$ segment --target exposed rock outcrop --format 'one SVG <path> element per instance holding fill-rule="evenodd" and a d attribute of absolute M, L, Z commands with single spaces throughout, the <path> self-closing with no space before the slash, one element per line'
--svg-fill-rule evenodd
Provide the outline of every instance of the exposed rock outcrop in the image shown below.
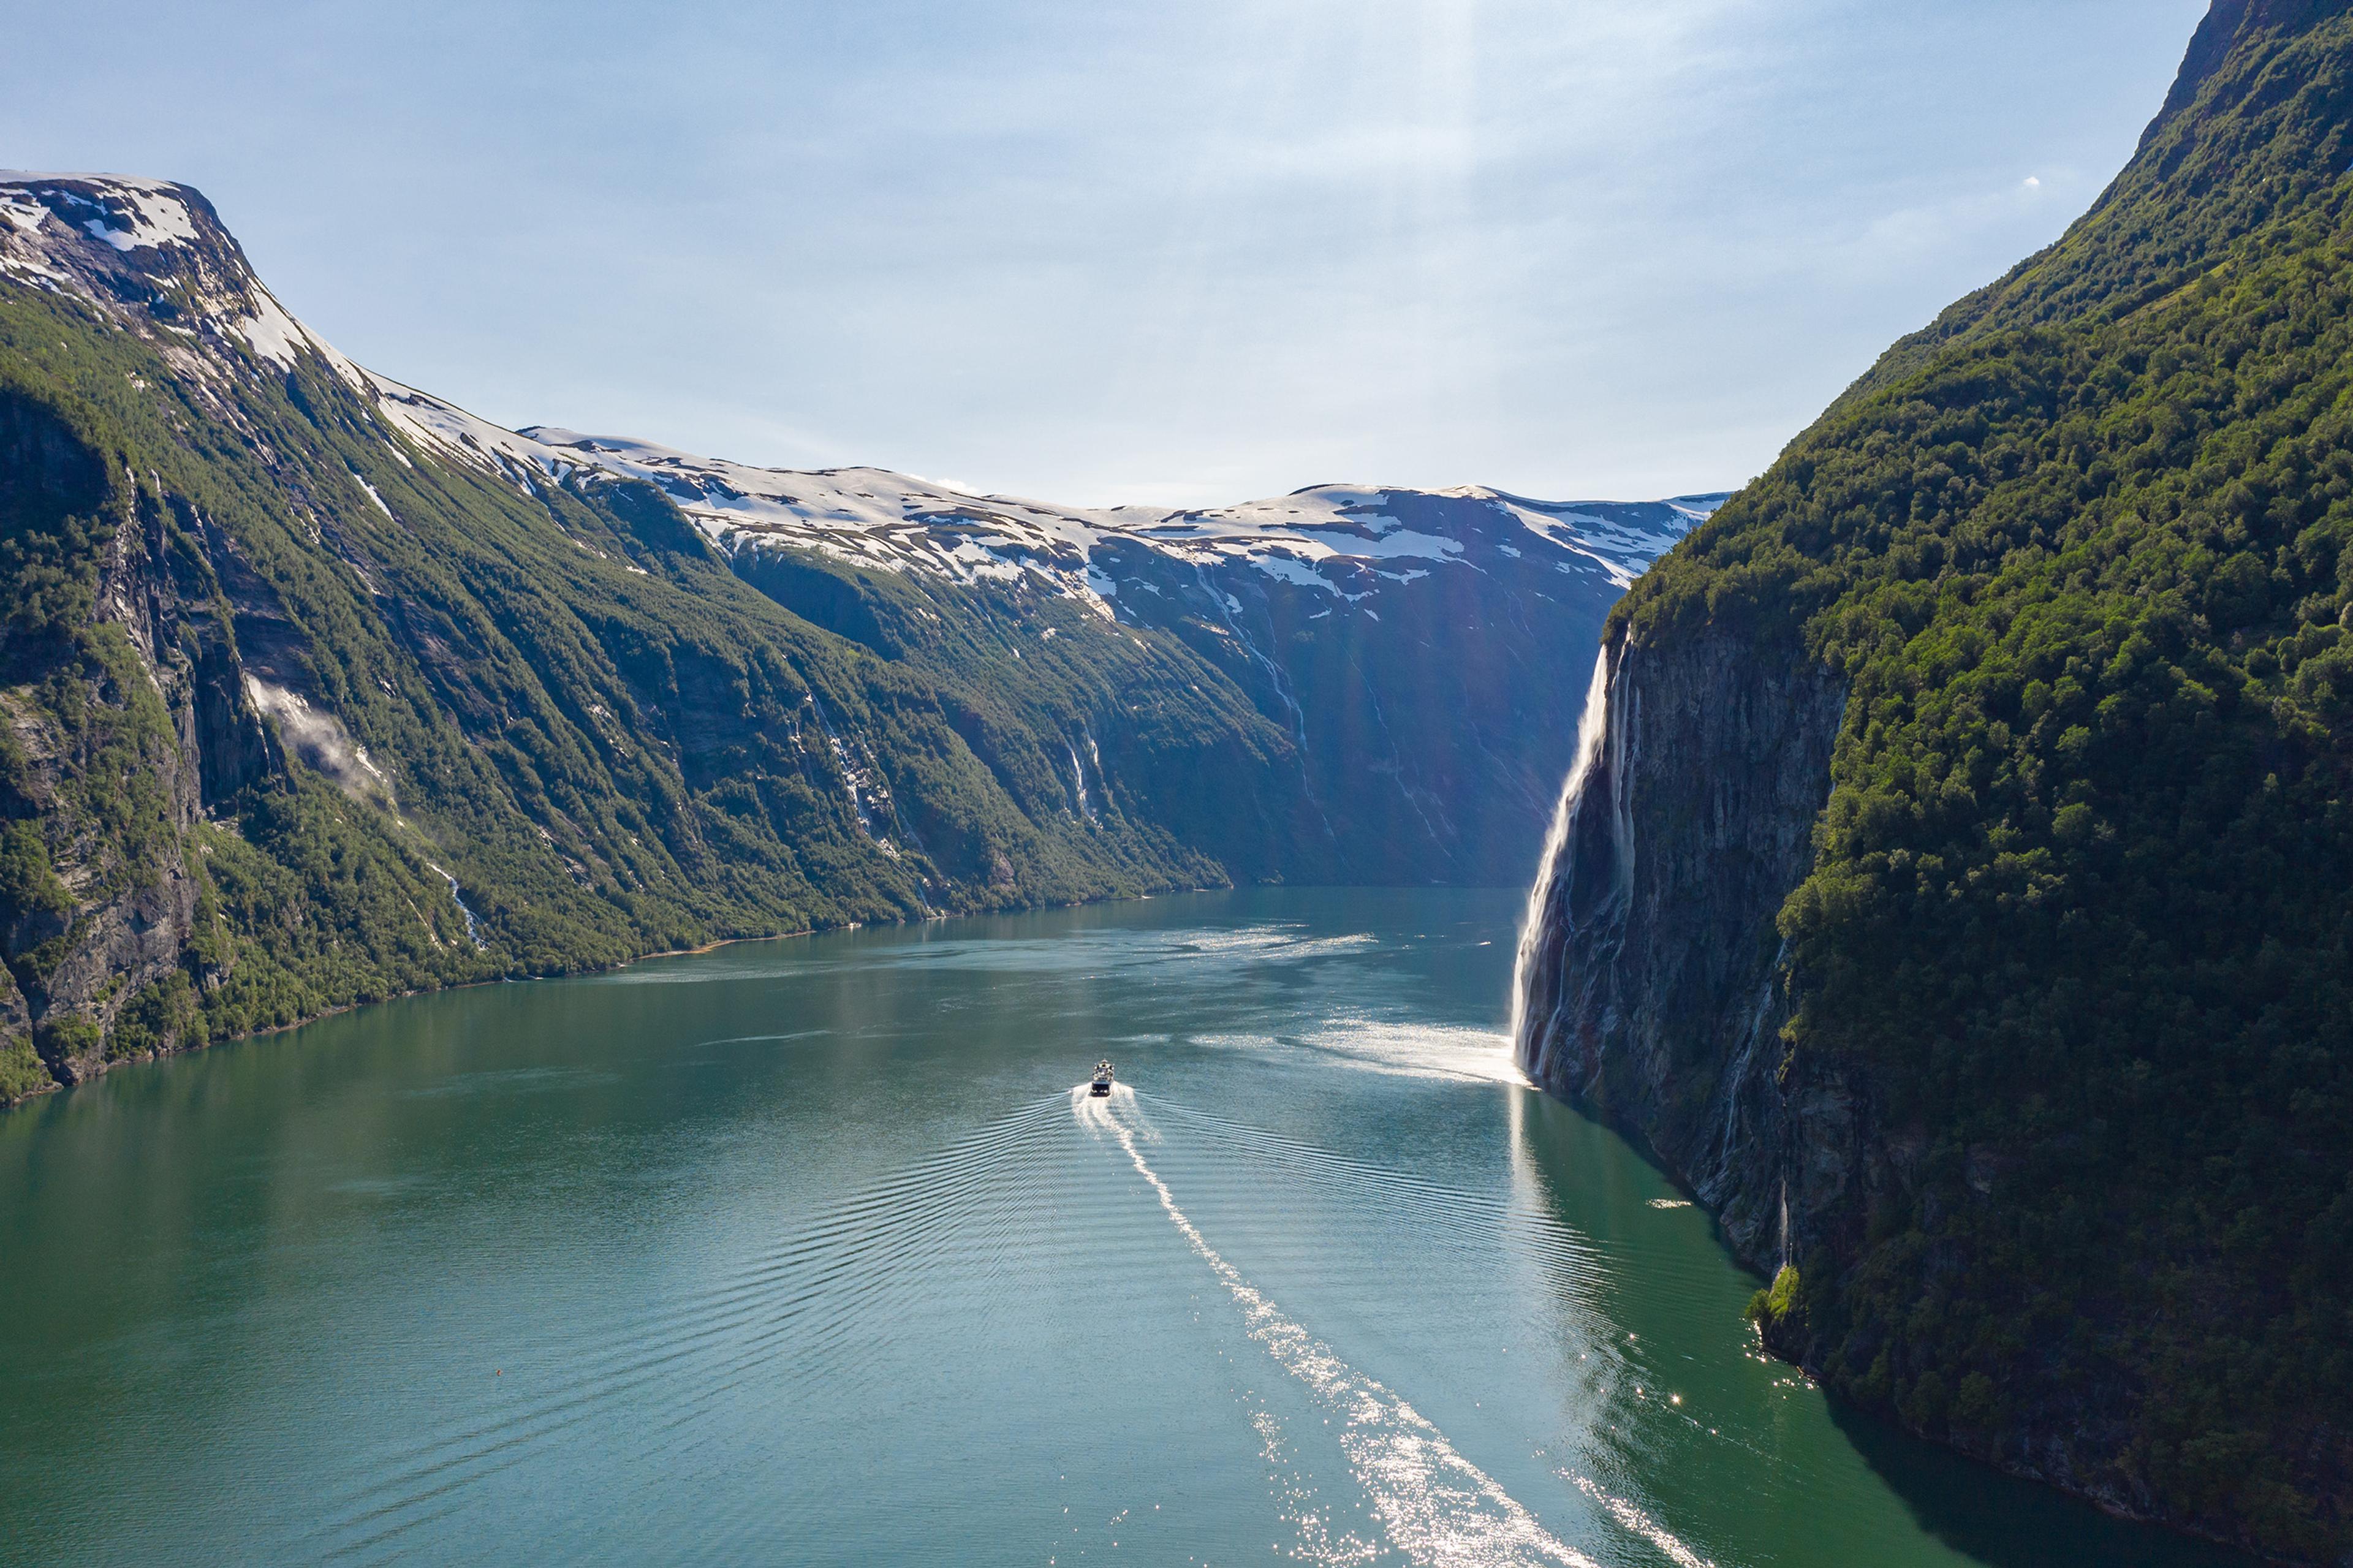
<path fill-rule="evenodd" d="M 8 816 L 69 829 L 47 834 L 31 870 L 8 890 L 0 949 L 10 976 L 0 1004 L 0 1066 L 25 1066 L 28 1048 L 56 1082 L 81 1082 L 117 1059 L 177 1049 L 195 1019 L 184 988 L 219 980 L 203 956 L 197 884 L 183 857 L 153 837 L 159 827 L 177 840 L 218 800 L 260 777 L 270 764 L 270 738 L 246 694 L 234 639 L 205 563 L 175 547 L 161 502 L 142 489 L 104 487 L 93 454 L 61 419 L 25 399 L 1 398 L 0 431 L 16 460 L 6 501 L 21 516 L 86 516 L 100 529 L 100 563 L 82 659 L 68 645 L 22 627 L 0 640 L 13 679 L 0 693 L 8 725 Z M 86 681 L 79 701 L 44 704 L 26 696 L 34 679 Z M 142 1010 L 137 1028 L 120 1028 L 127 1007 Z M 142 816 L 148 819 L 124 835 L 106 829 Z M 110 647 L 130 656 L 110 663 Z"/>
<path fill-rule="evenodd" d="M 1524 1069 L 1551 1091 L 1587 1101 L 1652 1149 L 1714 1209 L 1743 1259 L 1769 1271 L 1788 1250 L 1790 1226 L 1839 1226 L 1864 1157 L 1856 1125 L 1862 1101 L 1852 1085 L 1790 1079 L 1778 1033 L 1786 1016 L 1775 914 L 1810 863 L 1810 830 L 1828 790 L 1830 758 L 1845 703 L 1842 683 L 1799 657 L 1766 661 L 1733 635 L 1716 630 L 1669 648 L 1626 639 L 1609 648 L 1586 722 L 1588 753 L 1567 793 L 1535 901 L 1518 982 L 1517 1047 Z"/>

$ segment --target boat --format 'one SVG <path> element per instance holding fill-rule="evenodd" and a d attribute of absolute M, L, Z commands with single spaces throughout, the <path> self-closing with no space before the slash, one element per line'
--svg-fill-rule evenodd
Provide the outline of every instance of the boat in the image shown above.
<path fill-rule="evenodd" d="M 1112 1062 L 1107 1058 L 1099 1062 L 1091 1085 L 1090 1093 L 1092 1097 L 1107 1097 L 1112 1093 L 1113 1069 Z"/>

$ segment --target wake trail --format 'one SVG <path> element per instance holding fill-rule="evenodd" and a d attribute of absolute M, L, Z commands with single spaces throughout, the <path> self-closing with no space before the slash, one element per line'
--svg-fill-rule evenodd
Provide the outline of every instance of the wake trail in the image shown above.
<path fill-rule="evenodd" d="M 1115 1139 L 1191 1250 L 1206 1264 L 1241 1311 L 1245 1331 L 1329 1414 L 1342 1453 L 1392 1544 L 1416 1563 L 1451 1568 L 1501 1568 L 1507 1564 L 1557 1563 L 1574 1568 L 1601 1568 L 1598 1562 L 1558 1540 L 1495 1481 L 1455 1449 L 1440 1430 L 1395 1391 L 1348 1364 L 1256 1288 L 1211 1247 L 1144 1155 L 1134 1129 L 1121 1110 L 1135 1113 L 1132 1089 L 1098 1103 L 1082 1086 L 1072 1091 L 1072 1109 L 1082 1125 Z"/>
<path fill-rule="evenodd" d="M 1362 1162 L 1260 1128 L 1178 1106 L 1165 1106 L 1173 1115 L 1209 1140 L 1247 1157 L 1262 1160 L 1328 1191 L 1360 1199 L 1369 1191 L 1399 1209 L 1453 1229 L 1465 1215 L 1478 1215 L 1504 1236 L 1563 1270 L 1559 1278 L 1584 1294 L 1606 1282 L 1615 1271 L 1605 1248 L 1515 1198 L 1502 1198 Z M 1469 1246 L 1467 1242 L 1440 1241 L 1437 1245 Z"/>

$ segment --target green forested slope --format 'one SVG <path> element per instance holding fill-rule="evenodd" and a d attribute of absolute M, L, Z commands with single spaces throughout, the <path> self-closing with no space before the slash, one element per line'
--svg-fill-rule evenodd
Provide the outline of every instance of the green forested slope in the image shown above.
<path fill-rule="evenodd" d="M 1060 813 L 1132 823 L 1161 849 L 1182 842 L 1219 865 L 1303 882 L 1377 881 L 1341 855 L 1319 827 L 1297 773 L 1294 746 L 1229 675 L 1176 639 L 1116 626 L 1069 599 L 1036 593 L 1028 583 L 958 584 L 914 574 L 862 570 L 809 551 L 773 548 L 738 550 L 732 569 L 767 595 L 902 667 L 934 689 L 953 728 L 1026 814 L 1040 817 Z"/>
<path fill-rule="evenodd" d="M 2345 5 L 2218 4 L 2172 102 L 2115 189 L 2062 242 L 1897 348 L 1761 479 L 1642 581 L 1615 614 L 1652 643 L 1708 625 L 1746 626 L 1764 658 L 1826 660 L 1851 684 L 1812 873 L 1781 911 L 1791 960 L 1790 1057 L 1859 1066 L 1920 1173 L 1910 1195 L 1880 1194 L 1849 1234 L 1799 1258 L 1796 1300 L 1766 1311 L 1769 1336 L 1845 1392 L 1966 1447 L 2281 1553 L 2334 1562 L 2353 1541 L 2353 22 Z"/>
<path fill-rule="evenodd" d="M 553 447 L 354 367 L 283 311 L 196 192 L 132 176 L 0 174 L 0 1104 L 148 1055 L 419 987 L 596 965 L 720 938 L 1249 881 L 1492 881 L 1519 875 L 1535 850 L 1569 740 L 1537 720 L 1582 684 L 1599 620 L 1629 574 L 1700 516 L 1712 498 L 1621 507 L 1339 488 L 1238 510 L 1239 521 L 1075 514 L 863 469 L 791 475 L 567 433 Z"/>
<path fill-rule="evenodd" d="M 966 742 L 937 685 L 793 615 L 732 573 L 650 486 L 516 488 L 442 460 L 386 428 L 322 356 L 301 353 L 287 370 L 231 342 L 175 343 L 172 279 L 133 317 L 70 289 L 0 286 L 0 926 L 8 968 L 0 1001 L 0 1100 L 137 1056 L 426 985 L 599 963 L 712 939 L 953 910 L 1076 900 L 1280 872 L 1279 865 L 1228 866 L 1121 812 L 1029 811 Z M 1261 745 L 1280 756 L 1283 738 L 1194 662 L 1166 701 L 1196 751 Z M 188 266 L 187 289 L 219 289 L 227 254 Z"/>

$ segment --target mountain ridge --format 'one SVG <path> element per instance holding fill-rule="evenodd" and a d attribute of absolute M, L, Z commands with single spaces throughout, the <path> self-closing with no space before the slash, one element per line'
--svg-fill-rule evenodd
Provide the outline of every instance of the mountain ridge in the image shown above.
<path fill-rule="evenodd" d="M 589 967 L 735 936 L 1254 881 L 1515 880 L 1532 858 L 1565 749 L 1545 715 L 1580 687 L 1603 613 L 1636 567 L 1702 514 L 1704 503 L 1544 506 L 1489 491 L 1333 490 L 1212 511 L 1110 518 L 860 470 L 790 475 L 563 431 L 567 446 L 502 429 L 353 363 L 276 300 L 202 195 L 164 181 L 0 174 L 0 1101 L 214 1038 L 439 984 Z"/>

